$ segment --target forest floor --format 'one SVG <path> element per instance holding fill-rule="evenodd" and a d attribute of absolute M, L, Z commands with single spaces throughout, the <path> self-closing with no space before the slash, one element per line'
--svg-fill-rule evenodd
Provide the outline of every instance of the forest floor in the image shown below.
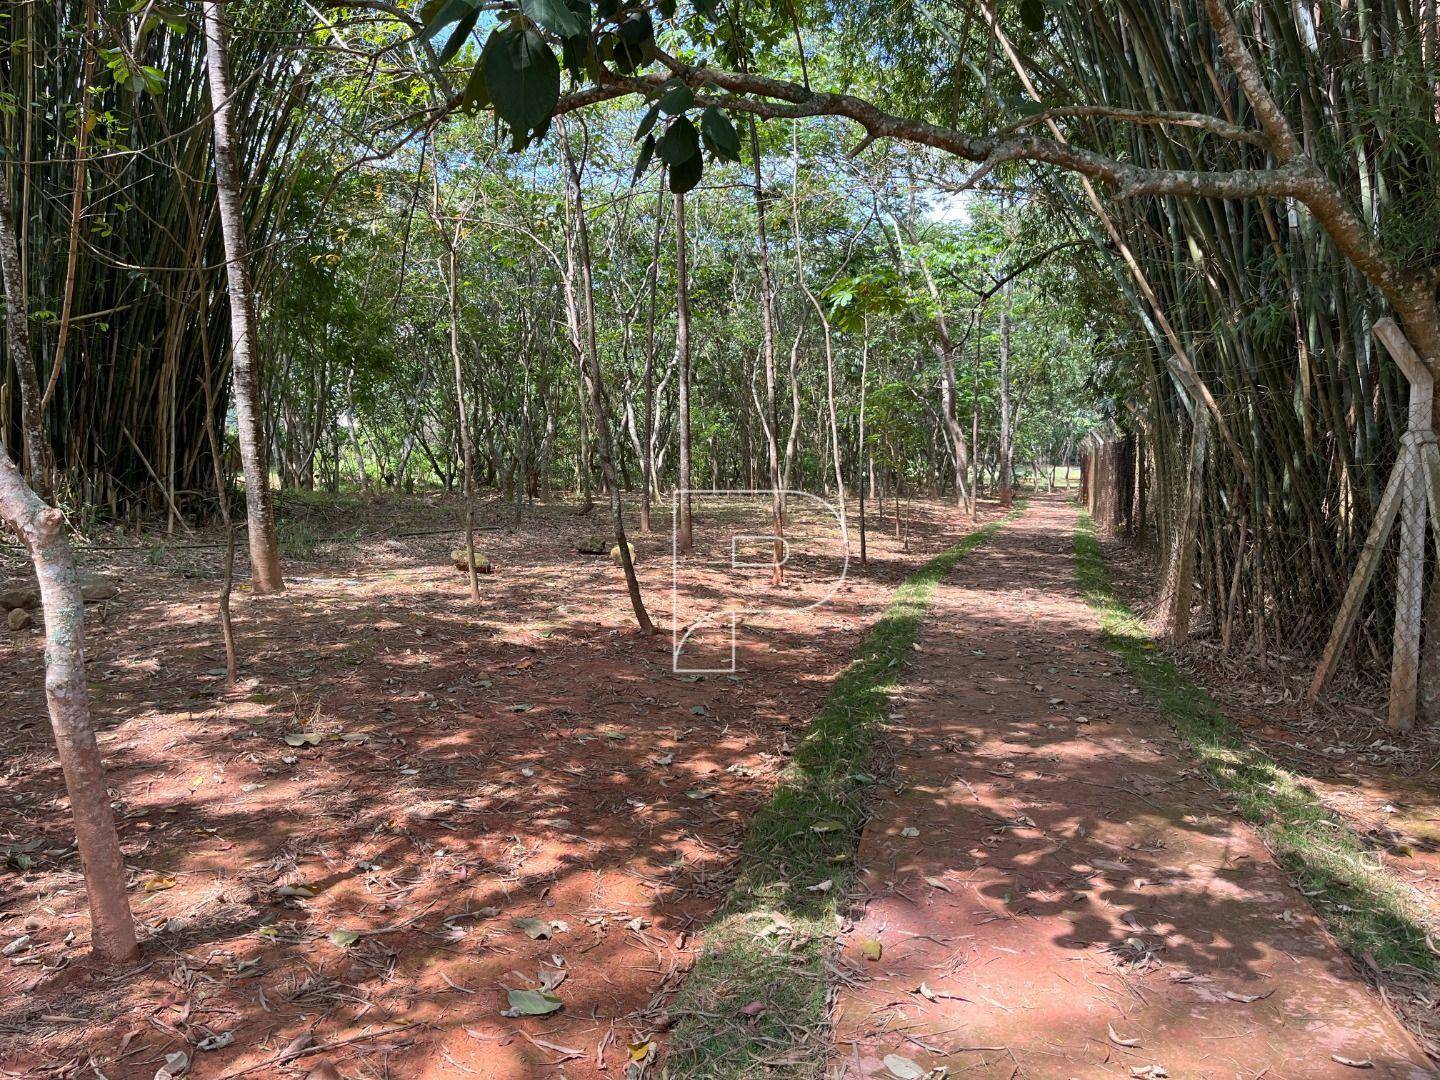
<path fill-rule="evenodd" d="M 668 634 L 637 636 L 618 566 L 574 551 L 579 536 L 607 532 L 604 504 L 582 519 L 565 503 L 528 509 L 518 529 L 507 504 L 486 501 L 476 547 L 496 564 L 477 611 L 448 555 L 460 543 L 454 499 L 287 498 L 280 506 L 290 588 L 277 598 L 235 597 L 242 683 L 227 694 L 214 606 L 222 552 L 175 535 L 85 549 L 83 567 L 118 580 L 120 596 L 87 612 L 90 680 L 145 952 L 139 968 L 110 974 L 90 966 L 81 879 L 44 711 L 39 633 L 7 633 L 0 649 L 0 944 L 0 1073 L 152 1080 L 174 1052 L 188 1054 L 192 1077 L 339 1075 L 350 1077 L 615 1077 L 668 1023 L 664 1006 L 694 957 L 698 934 L 726 890 L 746 820 L 769 793 L 797 738 L 897 582 L 972 526 L 940 503 L 910 503 L 905 544 L 872 521 L 867 569 L 851 564 L 843 589 L 820 607 L 841 567 L 838 535 L 823 513 L 797 506 L 790 580 L 770 591 L 764 552 L 732 536 L 768 533 L 763 505 L 697 505 L 697 551 L 678 575 L 682 620 L 745 601 L 777 606 L 741 619 L 737 674 L 674 674 Z M 670 509 L 659 507 L 654 536 L 632 536 L 652 616 L 670 625 Z M 537 1019 L 502 1018 L 509 991 L 552 989 L 564 1010 Z M 696 636 L 691 666 L 723 666 L 724 641 Z M 18 551 L 0 548 L 0 577 L 24 573 Z"/>
<path fill-rule="evenodd" d="M 1358 1074 L 1412 1078 L 1435 1075 L 1418 1045 L 1324 927 L 1312 905 L 1197 765 L 1195 754 L 1100 637 L 1100 618 L 1082 595 L 1075 568 L 1075 510 L 1039 497 L 1000 540 L 973 553 L 938 590 L 891 719 L 894 776 L 860 841 L 855 917 L 838 964 L 835 1067 L 847 1077 L 926 1076 L 943 1065 L 950 1076 L 1339 1077 Z"/>

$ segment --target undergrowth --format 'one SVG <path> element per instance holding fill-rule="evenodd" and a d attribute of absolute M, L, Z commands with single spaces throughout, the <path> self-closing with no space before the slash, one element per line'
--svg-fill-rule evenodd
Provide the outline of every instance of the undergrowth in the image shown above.
<path fill-rule="evenodd" d="M 866 771 L 887 717 L 889 702 L 937 585 L 960 561 L 1019 513 L 1019 509 L 974 531 L 906 579 L 862 642 L 857 656 L 836 681 L 771 798 L 752 819 L 739 862 L 739 872 L 715 924 L 706 933 L 704 949 L 671 1010 L 676 1020 L 663 1075 L 670 1078 L 729 1078 L 777 1076 L 795 1080 L 824 1077 L 828 1042 L 826 962 L 832 957 L 853 872 L 853 858 L 866 817 L 866 793 L 876 779 Z"/>
<path fill-rule="evenodd" d="M 1076 536 L 1077 577 L 1085 599 L 1100 614 L 1105 644 L 1124 662 L 1146 695 L 1169 715 L 1213 782 L 1231 797 L 1240 816 L 1256 827 L 1275 856 L 1313 903 L 1330 932 L 1353 957 L 1371 957 L 1381 969 L 1407 964 L 1431 976 L 1440 974 L 1440 961 L 1427 942 L 1437 931 L 1419 894 L 1388 871 L 1374 852 L 1295 775 L 1249 744 L 1211 698 L 1157 650 L 1144 624 L 1113 594 L 1091 518 L 1082 513 Z"/>

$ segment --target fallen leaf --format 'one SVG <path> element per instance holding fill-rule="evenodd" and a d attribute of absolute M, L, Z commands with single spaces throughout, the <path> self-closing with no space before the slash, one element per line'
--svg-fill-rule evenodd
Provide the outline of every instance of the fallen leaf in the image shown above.
<path fill-rule="evenodd" d="M 1139 1047 L 1141 1043 L 1140 1037 L 1127 1038 L 1118 1034 L 1112 1025 L 1107 1025 L 1107 1034 L 1110 1040 L 1117 1045 L 1124 1047 Z"/>
<path fill-rule="evenodd" d="M 297 748 L 304 746 L 316 746 L 322 741 L 323 735 L 318 732 L 297 732 L 284 735 L 284 740 L 287 745 Z"/>
<path fill-rule="evenodd" d="M 2 949 L 0 949 L 0 955 L 7 956 L 12 956 L 28 948 L 32 940 L 31 935 L 26 934 L 18 937 L 11 941 Z"/>
<path fill-rule="evenodd" d="M 168 876 L 159 876 L 157 875 L 150 878 L 145 881 L 143 887 L 145 892 L 153 892 L 167 890 L 173 888 L 177 883 L 176 878 Z"/>
<path fill-rule="evenodd" d="M 186 1074 L 189 1070 L 190 1062 L 187 1054 L 183 1051 L 176 1051 L 166 1055 L 164 1063 L 155 1073 L 154 1080 L 173 1080 Z"/>
<path fill-rule="evenodd" d="M 828 893 L 833 887 L 833 879 L 827 879 L 815 885 L 807 887 L 805 891 L 824 893 Z"/>
<path fill-rule="evenodd" d="M 526 917 L 513 920 L 513 925 L 524 932 L 533 939 L 538 940 L 550 939 L 553 935 L 554 928 L 550 923 L 531 917 Z"/>
<path fill-rule="evenodd" d="M 207 1037 L 199 1041 L 195 1047 L 198 1051 L 209 1052 L 225 1048 L 233 1044 L 235 1040 L 234 1031 L 225 1031 Z"/>
<path fill-rule="evenodd" d="M 1373 1061 L 1369 1059 L 1353 1059 L 1337 1054 L 1332 1054 L 1331 1057 L 1333 1061 L 1345 1066 L 1358 1069 L 1370 1069 L 1374 1067 Z"/>
<path fill-rule="evenodd" d="M 1273 994 L 1275 990 L 1271 989 L 1259 994 L 1243 994 L 1233 991 L 1226 991 L 1224 996 L 1229 1000 L 1241 1003 L 1252 1003 L 1267 998 Z"/>
<path fill-rule="evenodd" d="M 344 948 L 348 947 L 356 943 L 362 935 L 357 931 L 342 929 L 337 929 L 329 933 L 328 938 L 332 943 L 339 947 Z"/>
<path fill-rule="evenodd" d="M 299 1055 L 314 1044 L 315 1040 L 313 1033 L 308 1031 L 302 1033 L 291 1040 L 281 1052 L 277 1059 L 278 1062 L 284 1062 Z"/>
<path fill-rule="evenodd" d="M 810 827 L 810 831 L 821 834 L 825 834 L 837 832 L 843 830 L 843 825 L 839 820 L 828 819 L 817 822 Z"/>
<path fill-rule="evenodd" d="M 503 1011 L 501 1015 L 509 1017 L 547 1015 L 560 1009 L 564 1005 L 558 997 L 546 990 L 511 990 L 506 994 L 510 1008 Z"/>
<path fill-rule="evenodd" d="M 882 1063 L 892 1076 L 904 1080 L 922 1080 L 928 1072 L 913 1060 L 891 1053 L 883 1058 Z"/>

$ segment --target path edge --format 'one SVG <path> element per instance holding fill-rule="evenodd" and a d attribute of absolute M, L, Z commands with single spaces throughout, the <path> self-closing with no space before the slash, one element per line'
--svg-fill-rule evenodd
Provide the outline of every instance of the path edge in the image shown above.
<path fill-rule="evenodd" d="M 900 682 L 936 588 L 959 563 L 1026 510 L 1023 499 L 1007 513 L 973 530 L 903 580 L 833 685 L 772 794 L 751 819 L 733 883 L 669 1012 L 674 1024 L 661 1074 L 667 1080 L 708 1080 L 775 1075 L 791 1080 L 817 1080 L 827 1074 L 834 967 L 831 963 L 849 901 L 855 855 L 868 814 L 868 795 L 878 782 L 869 771 L 890 714 L 891 695 Z"/>
<path fill-rule="evenodd" d="M 1187 677 L 1161 649 L 1145 623 L 1114 593 L 1093 519 L 1081 510 L 1075 529 L 1075 573 L 1081 594 L 1100 619 L 1102 642 L 1123 662 L 1147 699 L 1171 720 L 1178 734 L 1196 757 L 1207 780 L 1226 796 L 1230 808 L 1252 827 L 1304 897 L 1321 925 L 1368 983 L 1381 986 L 1381 996 L 1415 1039 L 1417 1052 L 1433 1065 L 1436 1059 L 1426 1048 L 1429 1040 L 1383 990 L 1406 989 L 1393 984 L 1393 969 L 1412 968 L 1434 988 L 1440 979 L 1440 930 L 1415 888 L 1388 872 L 1376 851 L 1293 774 L 1249 742 L 1208 693 Z"/>

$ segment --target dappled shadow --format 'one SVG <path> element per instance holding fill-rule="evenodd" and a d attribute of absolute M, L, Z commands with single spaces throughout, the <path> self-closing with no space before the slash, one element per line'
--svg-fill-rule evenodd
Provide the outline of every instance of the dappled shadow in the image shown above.
<path fill-rule="evenodd" d="M 853 1076 L 874 1076 L 887 1052 L 975 1076 L 1107 1074 L 1160 1064 L 1173 1076 L 1341 1076 L 1353 1071 L 1334 1057 L 1373 1062 L 1375 1076 L 1431 1076 L 1413 1042 L 1336 946 L 1256 837 L 1202 780 L 1194 759 L 1138 694 L 1119 661 L 1107 654 L 1074 584 L 1069 513 L 1044 499 L 1035 509 L 962 567 L 932 611 L 911 678 L 893 706 L 894 792 L 882 800 L 862 842 L 858 924 L 843 955 L 839 1061 Z M 882 943 L 878 962 L 862 957 L 865 941 Z"/>
<path fill-rule="evenodd" d="M 409 1075 L 533 1076 L 542 1063 L 564 1060 L 572 1078 L 602 1073 L 656 1027 L 659 1008 L 689 962 L 692 933 L 724 894 L 740 833 L 892 583 L 958 524 L 944 508 L 917 505 L 910 554 L 872 534 L 870 563 L 826 606 L 808 613 L 789 603 L 747 620 L 735 676 L 680 677 L 670 672 L 670 638 L 634 634 L 618 567 L 573 553 L 575 536 L 604 526 L 561 506 L 534 512 L 519 530 L 492 519 L 479 544 L 497 565 L 477 610 L 447 559 L 455 534 L 373 542 L 291 564 L 291 589 L 281 597 L 236 601 L 243 685 L 226 696 L 213 617 L 213 553 L 181 551 L 186 573 L 169 572 L 144 549 L 92 564 L 123 579 L 121 600 L 90 613 L 91 681 L 146 953 L 140 969 L 106 975 L 82 961 L 87 937 L 80 881 L 40 695 L 38 640 L 9 638 L 0 659 L 5 776 L 0 783 L 0 842 L 31 847 L 5 874 L 0 937 L 31 933 L 33 944 L 0 978 L 10 995 L 0 1007 L 0 1061 L 21 1071 L 93 1058 L 112 1079 L 153 1076 L 165 1054 L 216 1032 L 234 1032 L 233 1046 L 196 1056 L 194 1075 L 205 1077 L 262 1062 L 308 1031 L 319 1043 L 371 1034 L 334 1050 L 336 1063 Z M 701 519 L 702 549 L 685 589 L 698 603 L 723 603 L 737 584 L 717 552 L 742 514 Z M 564 1011 L 542 1019 L 504 1020 L 505 990 L 537 985 L 560 976 Z M 667 537 L 635 537 L 643 580 L 657 616 L 670 579 Z M 837 572 L 839 553 L 822 547 L 799 556 L 785 598 L 804 599 Z M 518 916 L 566 925 L 537 940 L 512 923 Z"/>

